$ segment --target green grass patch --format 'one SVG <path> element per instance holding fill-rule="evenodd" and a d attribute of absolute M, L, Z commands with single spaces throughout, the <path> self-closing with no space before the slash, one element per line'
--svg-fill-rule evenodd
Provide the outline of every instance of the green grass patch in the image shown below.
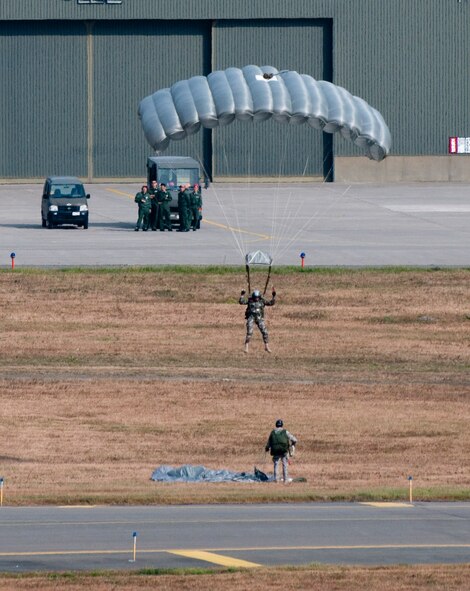
<path fill-rule="evenodd" d="M 28 275 L 55 274 L 95 274 L 99 275 L 116 274 L 162 274 L 166 273 L 200 275 L 228 275 L 245 274 L 245 266 L 215 265 L 202 265 L 198 266 L 182 265 L 163 265 L 159 266 L 145 265 L 143 266 L 114 266 L 92 267 L 49 267 L 45 268 L 35 267 L 18 267 L 13 271 L 8 268 L 0 268 L 0 273 L 4 274 L 13 273 L 17 275 L 23 274 Z M 273 275 L 309 274 L 324 275 L 338 275 L 354 273 L 384 273 L 388 274 L 417 273 L 427 273 L 442 272 L 451 273 L 465 271 L 470 272 L 470 267 L 454 267 L 390 266 L 347 267 L 343 266 L 326 267 L 308 266 L 303 269 L 299 266 L 290 265 L 278 266 L 274 264 L 272 270 Z M 266 271 L 266 267 L 259 267 L 252 266 L 251 273 L 262 273 Z"/>

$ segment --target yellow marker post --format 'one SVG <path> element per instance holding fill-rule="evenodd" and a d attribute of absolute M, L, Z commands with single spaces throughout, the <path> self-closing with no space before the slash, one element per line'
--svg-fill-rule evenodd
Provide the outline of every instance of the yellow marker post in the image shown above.
<path fill-rule="evenodd" d="M 408 477 L 409 485 L 409 502 L 412 503 L 413 501 L 413 478 L 411 475 Z"/>
<path fill-rule="evenodd" d="M 3 505 L 3 496 L 4 478 L 2 477 L 0 477 L 0 507 L 4 506 Z"/>

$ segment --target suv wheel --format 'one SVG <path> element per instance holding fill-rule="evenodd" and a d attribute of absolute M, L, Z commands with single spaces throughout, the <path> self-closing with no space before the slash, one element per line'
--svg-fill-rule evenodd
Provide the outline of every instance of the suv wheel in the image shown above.
<path fill-rule="evenodd" d="M 54 223 L 50 220 L 47 222 L 47 226 L 49 229 L 53 229 L 55 227 Z"/>
<path fill-rule="evenodd" d="M 45 219 L 43 217 L 42 220 L 42 227 L 45 228 L 46 228 L 47 224 Z"/>

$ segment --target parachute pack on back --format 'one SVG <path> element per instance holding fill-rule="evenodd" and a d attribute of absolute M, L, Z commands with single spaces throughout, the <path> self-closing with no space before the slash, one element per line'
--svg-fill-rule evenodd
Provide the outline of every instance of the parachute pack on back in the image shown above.
<path fill-rule="evenodd" d="M 282 456 L 289 451 L 289 439 L 286 430 L 282 429 L 283 430 L 273 430 L 270 435 L 270 443 L 271 455 L 276 456 Z"/>

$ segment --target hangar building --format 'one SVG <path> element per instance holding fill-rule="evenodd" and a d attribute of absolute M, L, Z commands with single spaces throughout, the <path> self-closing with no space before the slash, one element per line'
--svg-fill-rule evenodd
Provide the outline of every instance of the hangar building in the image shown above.
<path fill-rule="evenodd" d="M 293 70 L 341 85 L 379 110 L 391 129 L 392 153 L 383 163 L 369 162 L 354 145 L 344 140 L 303 126 L 284 126 L 272 121 L 260 124 L 236 122 L 227 127 L 204 131 L 180 142 L 173 142 L 166 154 L 191 156 L 200 159 L 213 179 L 293 177 L 345 181 L 470 180 L 469 155 L 448 155 L 449 136 L 470 136 L 470 0 L 171 0 L 2 0 L 0 6 L 0 94 L 2 123 L 0 141 L 0 183 L 42 178 L 49 174 L 72 174 L 93 182 L 108 179 L 142 179 L 145 175 L 145 161 L 152 152 L 144 137 L 137 113 L 138 103 L 144 97 L 179 80 L 225 68 L 253 64 Z"/>

